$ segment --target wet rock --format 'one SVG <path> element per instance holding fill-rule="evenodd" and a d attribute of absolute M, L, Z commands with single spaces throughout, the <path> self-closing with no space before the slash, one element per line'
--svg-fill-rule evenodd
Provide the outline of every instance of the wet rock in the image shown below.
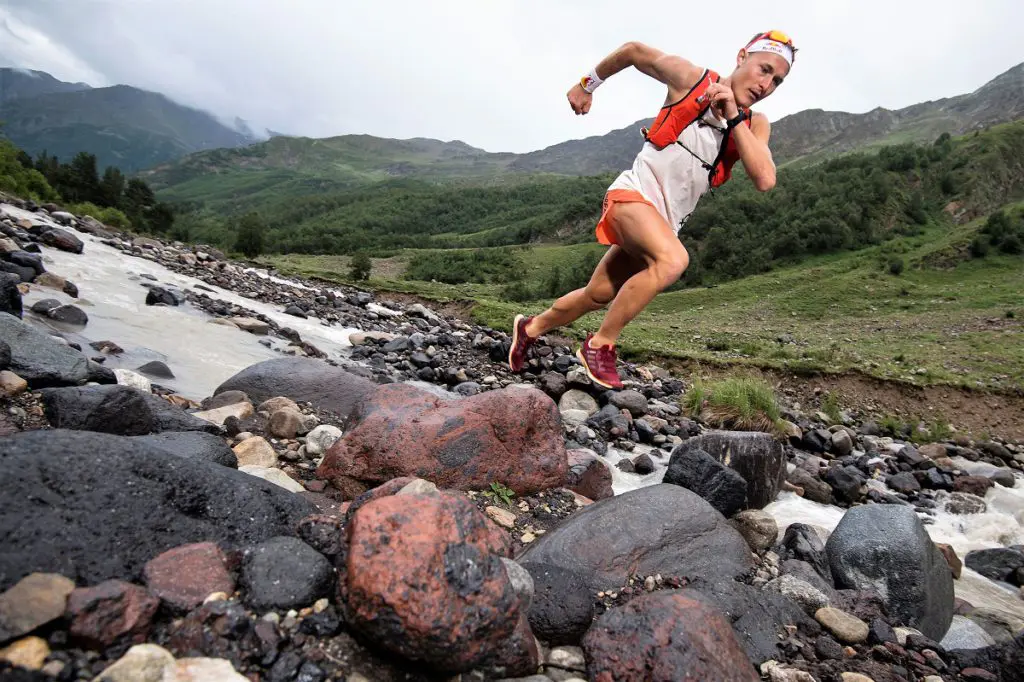
<path fill-rule="evenodd" d="M 572 516 L 534 542 L 519 559 L 522 563 L 533 562 L 553 565 L 577 572 L 593 591 L 621 587 L 632 573 L 643 574 L 733 576 L 742 573 L 751 566 L 750 552 L 746 542 L 718 511 L 692 491 L 671 484 L 657 484 L 596 502 Z M 616 532 L 609 534 L 608 528 L 615 528 Z"/>
<path fill-rule="evenodd" d="M 220 433 L 217 426 L 188 414 L 181 409 L 158 397 L 126 386 L 116 385 L 55 388 L 49 388 L 42 391 L 44 408 L 50 423 L 56 428 L 92 431 L 130 436 L 143 435 L 168 431 L 204 431 L 210 433 Z"/>
<path fill-rule="evenodd" d="M 183 302 L 183 297 L 179 298 L 175 293 L 162 287 L 153 286 L 149 287 L 145 301 L 146 305 L 151 306 L 155 305 L 176 306 Z"/>
<path fill-rule="evenodd" d="M 24 576 L 0 595 L 0 643 L 26 634 L 62 616 L 65 611 L 67 599 L 74 589 L 74 582 L 61 574 L 35 572 Z M 6 578 L 3 583 L 4 588 L 10 585 L 19 577 L 5 571 L 0 571 L 0 577 Z"/>
<path fill-rule="evenodd" d="M 534 596 L 529 606 L 528 619 L 530 626 L 537 637 L 554 645 L 577 645 L 593 621 L 595 607 L 593 595 L 581 577 L 573 571 L 547 564 L 529 562 L 521 564 L 530 574 L 534 582 Z"/>
<path fill-rule="evenodd" d="M 22 296 L 18 286 L 20 282 L 20 277 L 13 274 L 0 272 L 0 312 L 5 313 L 20 319 L 23 314 Z"/>
<path fill-rule="evenodd" d="M 295 401 L 311 403 L 314 407 L 347 417 L 357 403 L 372 391 L 375 386 L 371 381 L 313 358 L 296 357 L 274 359 L 255 364 L 234 375 L 219 386 L 215 391 L 215 396 L 232 389 L 244 392 L 255 402 L 260 403 L 276 396 L 285 396 Z"/>
<path fill-rule="evenodd" d="M 26 380 L 32 388 L 81 385 L 89 381 L 110 384 L 116 383 L 116 377 L 108 370 L 103 370 L 79 352 L 9 314 L 0 312 L 0 340 L 6 343 L 11 349 L 10 369 Z"/>
<path fill-rule="evenodd" d="M 139 644 L 146 640 L 152 620 L 158 609 L 160 601 L 138 585 L 118 580 L 109 580 L 92 587 L 74 589 L 67 602 L 67 616 L 70 621 L 69 632 L 74 639 L 89 647 L 102 649 L 121 641 Z"/>
<path fill-rule="evenodd" d="M 941 646 L 947 650 L 958 650 L 979 649 L 995 645 L 996 641 L 978 624 L 964 616 L 954 615 L 950 627 L 941 642 Z"/>
<path fill-rule="evenodd" d="M 502 539 L 488 519 L 467 499 L 441 493 L 435 497 L 413 495 L 380 497 L 362 506 L 348 523 L 348 551 L 344 565 L 346 622 L 387 651 L 446 673 L 464 672 L 476 668 L 490 669 L 507 678 L 536 672 L 540 656 L 527 621 L 526 607 L 518 598 L 500 557 L 508 551 L 507 539 Z"/>
<path fill-rule="evenodd" d="M 1018 584 L 1015 578 L 1016 571 L 1024 568 L 1024 553 L 1010 548 L 1003 547 L 970 551 L 964 558 L 964 564 L 973 570 L 988 578 L 1014 584 Z"/>
<path fill-rule="evenodd" d="M 606 464 L 591 451 L 587 450 L 574 449 L 567 452 L 569 467 L 565 486 L 574 491 L 592 500 L 604 499 L 613 496 L 612 481 L 612 475 Z"/>
<path fill-rule="evenodd" d="M 461 489 L 484 489 L 498 481 L 522 495 L 563 485 L 568 466 L 557 410 L 550 398 L 535 389 L 510 388 L 490 391 L 470 398 L 447 400 L 407 384 L 389 384 L 378 387 L 351 417 L 356 424 L 327 452 L 316 476 L 330 481 L 341 490 L 354 481 L 369 486 L 398 476 L 415 475 L 445 487 Z"/>
<path fill-rule="evenodd" d="M 736 639 L 728 621 L 719 613 L 683 590 L 646 594 L 607 612 L 599 618 L 583 640 L 591 680 L 604 681 L 641 679 L 653 682 L 673 682 L 684 679 L 756 682 L 759 678 Z"/>
<path fill-rule="evenodd" d="M 831 486 L 833 495 L 836 503 L 848 505 L 859 501 L 862 495 L 862 488 L 864 484 L 864 480 L 859 472 L 851 467 L 846 467 L 834 465 L 827 470 L 823 478 Z"/>
<path fill-rule="evenodd" d="M 149 376 L 164 379 L 173 379 L 175 376 L 168 366 L 164 362 L 156 361 L 151 361 L 137 368 L 138 371 Z"/>
<path fill-rule="evenodd" d="M 748 508 L 760 509 L 774 500 L 784 479 L 786 458 L 781 443 L 766 433 L 734 431 L 711 431 L 687 440 L 675 448 L 669 463 L 669 471 L 672 471 L 673 462 L 692 450 L 703 450 L 713 458 L 736 471 L 747 482 L 746 503 Z M 666 472 L 666 482 L 671 482 L 669 472 Z"/>
<path fill-rule="evenodd" d="M 0 439 L 0 528 L 4 529 L 5 549 L 0 555 L 0 590 L 32 571 L 57 571 L 85 585 L 113 578 L 132 580 L 147 561 L 166 550 L 189 542 L 216 541 L 227 549 L 254 543 L 269 537 L 293 533 L 296 523 L 316 510 L 301 497 L 226 467 L 195 459 L 168 456 L 167 452 L 130 438 L 92 432 L 57 430 L 23 432 Z M 28 509 L 24 500 L 37 500 Z"/>
<path fill-rule="evenodd" d="M 61 305 L 47 311 L 47 317 L 61 323 L 74 326 L 85 326 L 88 322 L 88 317 L 84 310 L 74 305 Z"/>
<path fill-rule="evenodd" d="M 983 498 L 989 488 L 993 486 L 994 482 L 989 478 L 982 476 L 959 476 L 954 481 L 953 490 L 957 492 L 965 492 Z"/>
<path fill-rule="evenodd" d="M 688 448 L 683 444 L 673 454 L 664 477 L 664 482 L 681 486 L 698 494 L 726 517 L 731 516 L 743 508 L 746 501 L 747 483 L 737 471 L 723 464 L 701 449 L 696 447 Z"/>
<path fill-rule="evenodd" d="M 636 473 L 642 475 L 653 473 L 655 467 L 653 461 L 649 455 L 645 453 L 638 456 L 632 462 Z"/>
<path fill-rule="evenodd" d="M 823 504 L 830 504 L 832 500 L 832 488 L 826 483 L 822 481 L 804 469 L 798 467 L 788 474 L 787 479 L 790 483 L 799 487 L 804 491 L 803 495 L 806 499 Z"/>
<path fill-rule="evenodd" d="M 921 521 L 910 507 L 891 505 L 866 505 L 848 509 L 826 544 L 826 554 L 837 586 L 842 588 L 871 589 L 885 596 L 890 613 L 902 624 L 918 628 L 927 636 L 940 640 L 948 628 L 953 614 L 953 579 L 945 558 L 929 537 Z"/>
<path fill-rule="evenodd" d="M 334 583 L 334 569 L 324 556 L 296 537 L 276 537 L 269 539 L 246 551 L 242 561 L 241 582 L 245 589 L 245 599 L 248 604 L 259 611 L 271 609 L 298 609 L 310 605 L 318 599 L 328 594 Z"/>
<path fill-rule="evenodd" d="M 238 464 L 236 455 L 221 437 L 208 433 L 196 431 L 169 431 L 160 433 L 132 437 L 139 441 L 180 457 L 197 458 L 231 468 L 237 468 Z"/>
<path fill-rule="evenodd" d="M 145 564 L 143 571 L 150 592 L 178 610 L 187 611 L 201 604 L 211 594 L 219 592 L 230 594 L 234 591 L 235 584 L 226 567 L 226 557 L 215 543 L 204 542 L 180 546 L 162 553 Z"/>
<path fill-rule="evenodd" d="M 57 228 L 52 228 L 39 235 L 39 241 L 49 246 L 65 251 L 78 254 L 82 254 L 84 247 L 84 243 L 76 236 L 65 230 Z"/>
<path fill-rule="evenodd" d="M 793 523 L 788 526 L 783 537 L 781 555 L 785 558 L 791 558 L 807 563 L 824 579 L 831 582 L 832 575 L 825 552 L 825 545 L 815 530 L 810 525 L 799 523 Z"/>

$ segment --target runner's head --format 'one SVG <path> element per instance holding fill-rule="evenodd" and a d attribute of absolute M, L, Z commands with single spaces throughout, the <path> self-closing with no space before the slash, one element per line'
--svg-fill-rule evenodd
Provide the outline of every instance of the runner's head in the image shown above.
<path fill-rule="evenodd" d="M 771 95 L 789 73 L 792 67 L 797 49 L 790 38 L 780 31 L 774 30 L 756 34 L 737 54 L 737 66 L 731 77 L 731 83 L 737 105 L 743 108 L 747 108 Z"/>

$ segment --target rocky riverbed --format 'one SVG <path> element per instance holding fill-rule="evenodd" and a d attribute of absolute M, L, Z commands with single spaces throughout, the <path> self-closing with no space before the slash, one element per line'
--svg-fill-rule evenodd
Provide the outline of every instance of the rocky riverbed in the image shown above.
<path fill-rule="evenodd" d="M 1024 642 L 1024 445 L 997 439 L 978 441 L 962 436 L 920 446 L 853 413 L 832 420 L 815 405 L 784 405 L 785 434 L 725 430 L 685 416 L 679 406 L 685 382 L 654 365 L 627 365 L 624 391 L 604 391 L 590 384 L 567 345 L 540 343 L 522 376 L 507 372 L 508 334 L 367 291 L 286 279 L 229 261 L 215 250 L 124 235 L 91 219 L 9 198 L 0 210 L 0 486 L 0 680 L 531 680 L 819 680 L 1019 680 Z"/>

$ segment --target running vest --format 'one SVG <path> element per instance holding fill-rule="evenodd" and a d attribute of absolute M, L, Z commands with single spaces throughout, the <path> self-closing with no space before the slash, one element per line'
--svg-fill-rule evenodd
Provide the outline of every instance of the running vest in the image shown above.
<path fill-rule="evenodd" d="M 716 157 L 712 162 L 698 156 L 679 140 L 681 133 L 692 124 L 703 118 L 710 106 L 705 94 L 710 84 L 720 80 L 719 74 L 706 68 L 701 78 L 681 99 L 674 103 L 663 107 L 649 129 L 641 129 L 645 139 L 660 150 L 667 146 L 677 142 L 697 158 L 708 172 L 708 182 L 713 189 L 719 187 L 731 178 L 732 167 L 740 157 L 739 150 L 729 130 L 725 130 L 722 144 Z M 748 127 L 752 124 L 749 114 L 744 121 Z M 740 109 L 741 113 L 750 114 L 749 110 Z"/>

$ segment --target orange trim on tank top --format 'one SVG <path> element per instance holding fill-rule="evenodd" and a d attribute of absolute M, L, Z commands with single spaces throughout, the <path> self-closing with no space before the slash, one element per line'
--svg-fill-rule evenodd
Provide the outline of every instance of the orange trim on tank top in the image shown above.
<path fill-rule="evenodd" d="M 607 221 L 608 214 L 615 203 L 621 202 L 625 203 L 636 202 L 645 203 L 656 209 L 655 205 L 637 191 L 628 189 L 611 189 L 606 193 L 603 203 L 602 214 L 596 227 L 596 234 L 598 242 L 605 245 L 619 244 L 614 231 Z"/>

